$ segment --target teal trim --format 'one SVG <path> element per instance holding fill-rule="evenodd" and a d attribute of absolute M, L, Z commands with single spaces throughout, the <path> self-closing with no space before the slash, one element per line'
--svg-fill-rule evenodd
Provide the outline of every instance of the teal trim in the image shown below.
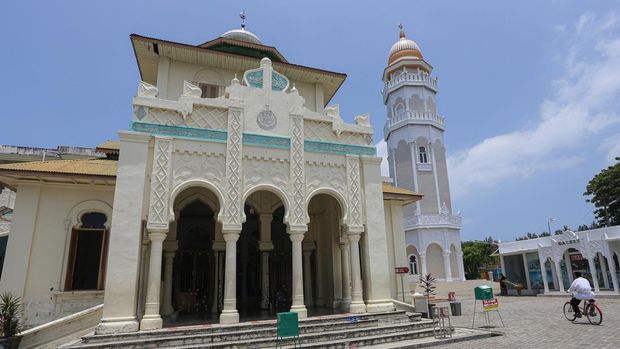
<path fill-rule="evenodd" d="M 282 137 L 261 135 L 248 133 L 243 133 L 243 145 L 261 146 L 274 148 L 285 149 L 290 149 L 290 139 L 286 137 Z"/>
<path fill-rule="evenodd" d="M 193 128 L 181 126 L 177 126 L 156 124 L 139 122 L 132 122 L 131 126 L 131 130 L 135 131 L 181 138 L 198 139 L 206 140 L 215 142 L 226 143 L 227 139 L 227 132 L 221 130 L 205 129 Z"/>
<path fill-rule="evenodd" d="M 306 152 L 327 153 L 343 155 L 365 155 L 376 156 L 376 151 L 375 147 L 371 147 L 352 145 L 337 143 L 315 141 L 305 140 L 304 145 L 304 149 Z"/>

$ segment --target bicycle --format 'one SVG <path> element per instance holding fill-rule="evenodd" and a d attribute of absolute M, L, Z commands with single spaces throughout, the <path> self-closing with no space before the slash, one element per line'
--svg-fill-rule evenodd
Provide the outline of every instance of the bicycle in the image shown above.
<path fill-rule="evenodd" d="M 589 300 L 584 300 L 582 305 L 580 305 L 581 313 L 586 316 L 590 324 L 596 325 L 600 325 L 603 319 L 603 315 L 602 311 L 595 302 L 594 298 Z M 568 321 L 574 321 L 577 317 L 573 310 L 573 308 L 569 300 L 564 304 L 563 311 L 564 315 Z"/>

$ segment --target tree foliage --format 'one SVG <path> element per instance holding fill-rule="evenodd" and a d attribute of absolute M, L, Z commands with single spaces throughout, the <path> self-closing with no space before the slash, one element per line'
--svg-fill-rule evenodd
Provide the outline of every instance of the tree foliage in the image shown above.
<path fill-rule="evenodd" d="M 611 226 L 620 224 L 620 162 L 603 170 L 592 178 L 588 184 L 584 196 L 588 197 L 587 202 L 593 203 L 596 209 L 594 211 L 596 222 L 599 226 Z M 615 159 L 620 161 L 620 158 Z"/>
<path fill-rule="evenodd" d="M 497 242 L 490 237 L 489 237 L 482 241 L 466 241 L 462 242 L 463 259 L 465 272 L 467 279 L 475 279 L 479 277 L 479 269 L 484 266 L 490 264 L 497 263 L 498 258 L 490 256 L 497 248 Z"/>

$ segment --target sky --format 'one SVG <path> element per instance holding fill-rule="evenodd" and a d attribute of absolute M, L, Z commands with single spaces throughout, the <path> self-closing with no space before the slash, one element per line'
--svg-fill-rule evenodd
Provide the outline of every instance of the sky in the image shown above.
<path fill-rule="evenodd" d="M 92 147 L 106 140 L 115 138 L 118 130 L 127 129 L 131 116 L 131 100 L 138 86 L 139 76 L 129 38 L 131 33 L 191 44 L 203 43 L 239 26 L 238 14 L 243 8 L 247 15 L 247 29 L 258 35 L 264 43 L 276 47 L 292 63 L 345 73 L 349 76 L 330 104 L 339 104 L 345 121 L 352 122 L 355 115 L 370 112 L 379 154 L 385 153 L 382 131 L 386 115 L 381 95 L 383 71 L 391 45 L 398 39 L 398 22 L 402 22 L 408 37 L 416 41 L 439 79 L 438 111 L 446 120 L 445 139 L 454 209 L 461 212 L 463 219 L 462 240 L 481 239 L 490 235 L 505 242 L 530 232 L 545 232 L 550 217 L 552 230 L 592 223 L 592 207 L 582 195 L 589 180 L 620 154 L 620 1 L 529 0 L 502 2 L 494 0 L 454 1 L 161 1 L 5 1 L 0 8 L 0 66 L 2 70 L 0 81 L 0 144 L 45 147 L 64 145 Z"/>

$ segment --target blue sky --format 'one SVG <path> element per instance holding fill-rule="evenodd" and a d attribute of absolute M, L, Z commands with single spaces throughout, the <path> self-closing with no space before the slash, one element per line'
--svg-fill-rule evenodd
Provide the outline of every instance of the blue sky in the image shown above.
<path fill-rule="evenodd" d="M 139 77 L 128 35 L 134 33 L 197 45 L 239 25 L 238 14 L 242 8 L 248 13 L 247 28 L 260 36 L 264 43 L 277 47 L 290 62 L 347 73 L 349 77 L 332 102 L 340 104 L 344 118 L 350 122 L 355 114 L 370 112 L 377 143 L 381 142 L 385 111 L 380 94 L 381 76 L 390 46 L 398 39 L 398 22 L 404 23 L 408 37 L 416 40 L 440 83 L 438 110 L 447 120 L 446 142 L 453 195 L 453 207 L 463 212 L 463 240 L 492 236 L 507 241 L 522 233 L 546 231 L 549 216 L 557 219 L 551 228 L 590 223 L 592 208 L 582 195 L 588 180 L 620 154 L 620 1 L 406 1 L 112 1 L 98 2 L 72 1 L 5 1 L 0 12 L 0 38 L 2 42 L 0 92 L 1 144 L 53 147 L 60 145 L 92 146 L 116 136 L 116 132 L 127 127 Z"/>

